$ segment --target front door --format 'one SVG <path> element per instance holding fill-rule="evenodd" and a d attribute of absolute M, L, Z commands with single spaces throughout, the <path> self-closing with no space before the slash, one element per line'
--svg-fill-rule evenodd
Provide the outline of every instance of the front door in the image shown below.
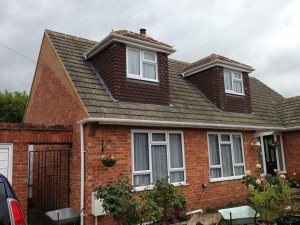
<path fill-rule="evenodd" d="M 266 170 L 268 174 L 272 174 L 273 175 L 275 174 L 274 170 L 277 169 L 278 169 L 276 153 L 276 147 L 272 147 L 276 145 L 273 145 L 269 143 L 274 143 L 274 135 L 263 136 L 263 141 L 265 157 Z"/>

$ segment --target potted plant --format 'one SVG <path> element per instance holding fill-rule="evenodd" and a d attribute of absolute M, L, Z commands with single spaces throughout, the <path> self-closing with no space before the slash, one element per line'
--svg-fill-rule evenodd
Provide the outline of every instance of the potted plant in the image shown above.
<path fill-rule="evenodd" d="M 109 167 L 110 167 L 114 166 L 117 161 L 115 157 L 111 155 L 109 156 L 102 155 L 101 158 L 101 160 L 104 166 Z"/>
<path fill-rule="evenodd" d="M 275 217 L 282 214 L 282 210 L 287 206 L 290 198 L 290 194 L 291 194 L 289 185 L 285 178 L 285 176 L 281 174 L 279 170 L 275 170 L 275 175 L 267 174 L 262 174 L 261 164 L 256 164 L 257 172 L 254 176 L 249 169 L 246 172 L 246 176 L 242 179 L 244 179 L 243 183 L 248 187 L 251 195 L 250 200 L 254 205 L 256 209 L 259 213 L 261 217 L 255 222 L 258 224 L 273 225 L 277 223 L 271 219 Z"/>

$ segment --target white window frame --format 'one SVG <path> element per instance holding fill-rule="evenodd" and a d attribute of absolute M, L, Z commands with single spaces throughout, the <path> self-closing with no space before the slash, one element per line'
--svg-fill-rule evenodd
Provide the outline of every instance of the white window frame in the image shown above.
<path fill-rule="evenodd" d="M 184 140 L 183 133 L 182 131 L 178 131 L 168 130 L 169 131 L 161 130 L 145 130 L 134 129 L 131 131 L 132 159 L 132 183 L 134 186 L 134 175 L 137 175 L 150 174 L 150 185 L 146 186 L 136 186 L 133 188 L 137 191 L 142 191 L 146 189 L 151 189 L 155 186 L 153 184 L 152 169 L 151 146 L 154 145 L 166 145 L 167 153 L 167 159 L 168 177 L 169 183 L 170 181 L 170 173 L 173 172 L 177 172 L 182 171 L 184 175 L 184 180 L 181 182 L 175 182 L 171 183 L 175 186 L 188 185 L 186 181 L 186 168 L 185 159 Z M 134 134 L 137 133 L 147 133 L 148 135 L 149 161 L 149 170 L 139 171 L 135 171 L 134 158 Z M 169 135 L 170 134 L 181 134 L 182 152 L 183 167 L 179 168 L 171 168 L 170 154 Z M 152 141 L 152 134 L 154 133 L 164 133 L 166 137 L 166 141 Z"/>
<path fill-rule="evenodd" d="M 159 82 L 158 77 L 158 69 L 157 54 L 154 52 L 146 51 L 134 48 L 128 47 L 126 47 L 126 62 L 127 78 L 142 80 L 147 81 L 155 82 Z M 140 74 L 138 75 L 134 74 L 130 74 L 129 71 L 128 51 L 128 50 L 137 51 L 140 53 Z M 143 74 L 143 63 L 154 65 L 155 65 L 155 68 L 156 78 L 154 79 L 145 78 Z M 144 54 L 146 53 L 151 54 L 155 56 L 155 61 L 148 60 L 144 59 Z"/>
<path fill-rule="evenodd" d="M 224 80 L 224 84 L 225 92 L 229 94 L 240 95 L 244 96 L 244 91 L 243 74 L 241 72 L 225 69 L 224 70 L 223 74 Z M 229 72 L 231 75 L 232 80 L 231 78 L 231 80 L 232 90 L 230 90 L 226 89 L 226 85 L 225 72 Z M 234 91 L 234 82 L 239 82 L 241 83 L 242 93 L 241 93 Z M 241 77 L 241 79 L 236 78 L 235 79 L 234 74 L 239 74 Z"/>
<path fill-rule="evenodd" d="M 223 144 L 230 144 L 231 148 L 232 163 L 233 168 L 233 172 L 235 171 L 234 168 L 239 166 L 243 166 L 244 168 L 244 172 L 246 171 L 246 167 L 245 160 L 243 144 L 243 138 L 242 133 L 236 132 L 208 132 L 207 135 L 208 149 L 209 169 L 210 182 L 224 181 L 229 180 L 242 179 L 245 174 L 243 175 L 233 176 L 227 177 L 223 177 L 222 163 L 221 146 Z M 210 134 L 217 135 L 218 135 L 219 148 L 220 164 L 221 165 L 210 165 L 210 156 L 209 135 L 212 135 Z M 234 160 L 233 140 L 232 136 L 234 135 L 239 135 L 241 139 L 241 145 L 242 151 L 243 163 L 240 163 L 236 164 Z M 221 177 L 217 178 L 211 178 L 210 171 L 210 169 L 214 169 L 215 168 L 220 168 L 221 170 Z M 221 141 L 221 135 L 230 135 L 230 141 Z"/>
<path fill-rule="evenodd" d="M 7 174 L 8 172 L 8 178 L 7 176 L 8 181 L 12 184 L 12 180 L 13 166 L 13 144 L 9 143 L 0 143 L 0 151 L 3 147 L 3 149 L 7 149 L 8 147 L 8 155 L 9 153 L 8 160 L 8 169 Z"/>

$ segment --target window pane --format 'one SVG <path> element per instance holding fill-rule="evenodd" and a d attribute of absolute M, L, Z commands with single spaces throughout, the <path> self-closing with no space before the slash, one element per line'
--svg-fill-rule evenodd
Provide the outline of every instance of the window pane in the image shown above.
<path fill-rule="evenodd" d="M 183 182 L 184 180 L 184 172 L 182 171 L 178 171 L 180 172 L 171 172 L 170 175 L 170 181 L 171 183 L 178 182 Z"/>
<path fill-rule="evenodd" d="M 281 148 L 281 146 L 280 144 L 277 148 L 278 154 L 278 160 L 279 164 L 278 166 L 281 171 L 285 171 L 283 160 L 283 152 Z M 280 140 L 280 136 L 276 136 L 276 140 Z"/>
<path fill-rule="evenodd" d="M 183 160 L 182 149 L 181 134 L 170 134 L 169 136 L 170 154 L 171 168 L 182 168 L 183 166 Z"/>
<path fill-rule="evenodd" d="M 235 81 L 233 82 L 234 84 L 234 92 L 238 93 L 242 93 L 242 82 L 240 81 Z"/>
<path fill-rule="evenodd" d="M 147 60 L 155 62 L 155 54 L 145 53 L 144 54 L 144 59 Z"/>
<path fill-rule="evenodd" d="M 244 171 L 244 167 L 242 166 L 238 167 L 235 167 L 235 176 L 244 175 L 245 175 Z"/>
<path fill-rule="evenodd" d="M 134 183 L 133 181 L 134 186 L 145 186 L 150 185 L 150 174 L 145 174 L 147 175 L 134 175 Z"/>
<path fill-rule="evenodd" d="M 129 49 L 128 50 L 128 70 L 129 74 L 140 75 L 140 52 L 138 51 L 133 50 Z"/>
<path fill-rule="evenodd" d="M 151 64 L 143 63 L 143 77 L 146 78 L 156 80 L 156 65 Z"/>
<path fill-rule="evenodd" d="M 230 72 L 229 71 L 225 71 L 224 74 L 225 88 L 227 90 L 233 90 L 232 83 L 232 77 Z"/>
<path fill-rule="evenodd" d="M 233 143 L 234 155 L 235 163 L 243 163 L 243 156 L 242 149 L 241 136 L 239 135 L 235 135 L 231 136 L 233 137 Z"/>
<path fill-rule="evenodd" d="M 234 78 L 237 79 L 241 79 L 241 74 L 239 73 L 234 73 Z"/>
<path fill-rule="evenodd" d="M 209 151 L 210 165 L 220 165 L 220 159 L 219 150 L 219 146 L 218 135 L 214 134 L 210 134 L 209 137 Z"/>
<path fill-rule="evenodd" d="M 135 171 L 138 171 L 149 170 L 149 156 L 148 133 L 134 133 L 134 167 Z"/>
<path fill-rule="evenodd" d="M 164 178 L 168 176 L 167 157 L 167 153 L 166 146 L 164 145 L 153 145 L 152 147 L 151 145 L 152 159 L 152 173 L 153 183 L 154 183 L 159 179 Z"/>
<path fill-rule="evenodd" d="M 219 168 L 213 168 L 215 169 L 210 169 L 210 177 L 213 178 L 220 178 L 221 176 L 221 169 Z"/>
<path fill-rule="evenodd" d="M 166 137 L 165 133 L 152 133 L 152 140 L 153 142 L 157 141 L 155 142 L 164 141 L 165 142 L 166 141 Z"/>
<path fill-rule="evenodd" d="M 221 141 L 225 141 L 224 142 L 226 141 L 229 142 L 230 140 L 230 135 L 221 135 Z"/>
<path fill-rule="evenodd" d="M 233 176 L 233 165 L 232 161 L 231 146 L 229 145 L 221 145 L 222 164 L 223 176 L 224 177 Z"/>

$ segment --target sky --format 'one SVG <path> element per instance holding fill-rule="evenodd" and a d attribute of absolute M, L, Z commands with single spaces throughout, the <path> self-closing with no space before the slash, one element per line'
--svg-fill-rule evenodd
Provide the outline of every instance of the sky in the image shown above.
<path fill-rule="evenodd" d="M 286 98 L 300 95 L 300 1 L 295 0 L 185 0 L 89 0 L 0 0 L 0 91 L 25 91 L 29 93 L 33 79 L 44 30 L 48 29 L 96 41 L 100 41 L 104 38 L 113 30 L 127 29 L 138 33 L 140 28 L 146 28 L 148 36 L 173 46 L 178 51 L 168 57 L 190 63 L 215 53 L 251 66 L 255 69 L 250 75 L 260 80 Z"/>

